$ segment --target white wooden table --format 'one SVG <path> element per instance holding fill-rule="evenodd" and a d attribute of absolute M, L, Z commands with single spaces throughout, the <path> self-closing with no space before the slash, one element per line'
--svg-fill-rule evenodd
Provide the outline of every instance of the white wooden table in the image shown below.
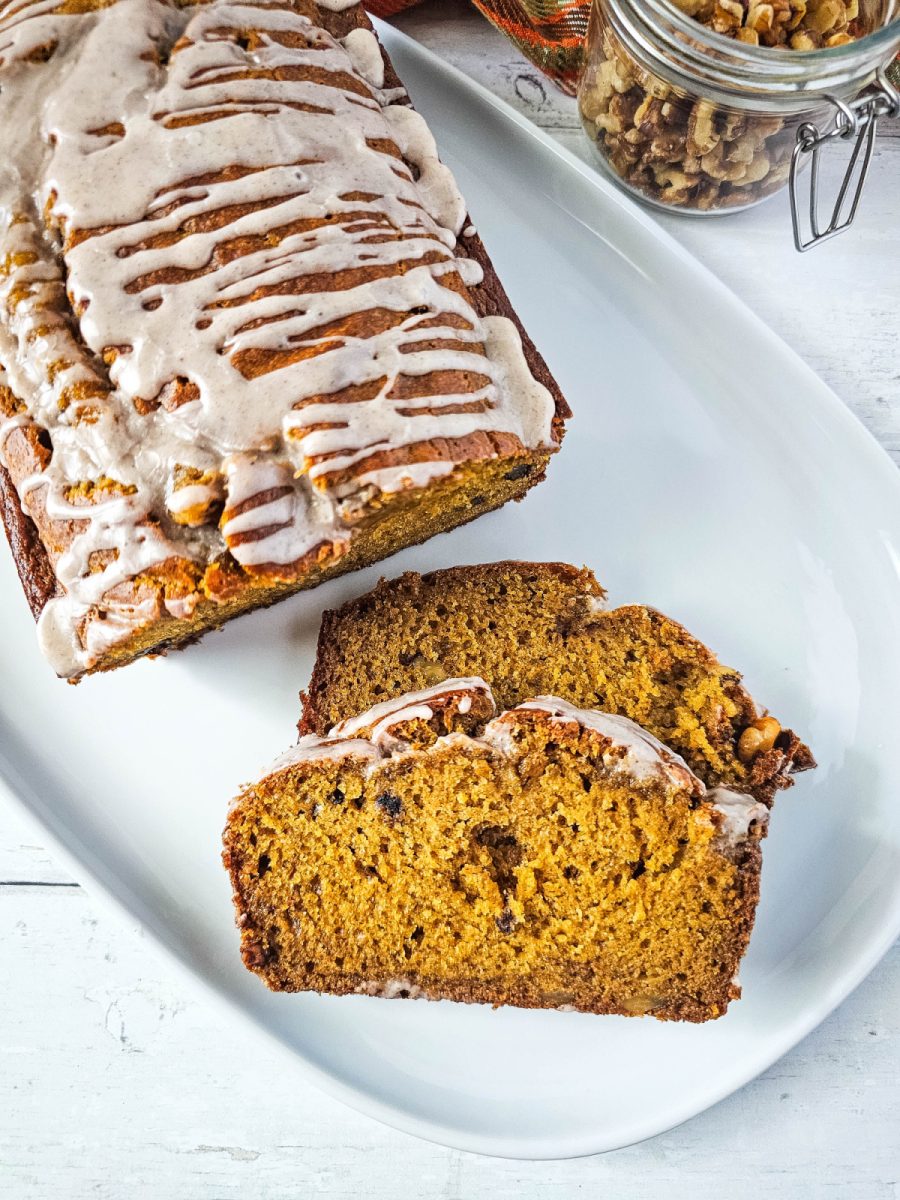
<path fill-rule="evenodd" d="M 438 1148 L 379 1126 L 304 1086 L 278 1051 L 245 1051 L 239 1034 L 182 989 L 135 933 L 100 915 L 0 799 L 0 1196 L 5 1200 L 195 1200 L 329 1198 L 401 1200 L 412 1197 L 572 1200 L 576 1197 L 761 1200 L 771 1197 L 900 1200 L 900 945 L 821 1028 L 749 1087 L 679 1129 L 639 1146 L 602 1157 L 565 1163 L 533 1164 L 489 1160 Z M 786 205 L 778 200 L 748 213 L 703 223 L 666 217 L 665 226 L 793 344 L 900 462 L 900 137 L 896 128 L 882 137 L 857 227 L 829 246 L 802 257 L 791 250 Z M 517 107 L 578 153 L 587 153 L 572 101 L 558 93 L 462 0 L 433 0 L 398 19 L 397 24 Z"/>

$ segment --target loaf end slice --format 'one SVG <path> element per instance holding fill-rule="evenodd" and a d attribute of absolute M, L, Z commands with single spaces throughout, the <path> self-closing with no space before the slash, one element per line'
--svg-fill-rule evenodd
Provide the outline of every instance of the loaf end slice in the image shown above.
<path fill-rule="evenodd" d="M 777 790 L 791 785 L 793 775 L 815 764 L 802 740 L 761 708 L 742 685 L 740 675 L 677 622 L 650 607 L 635 604 L 607 610 L 602 589 L 590 571 L 558 563 L 500 562 L 401 576 L 323 616 L 314 673 L 303 701 L 302 731 L 322 732 L 357 708 L 453 677 L 478 673 L 490 683 L 500 708 L 511 708 L 534 694 L 551 693 L 579 706 L 620 714 L 634 720 L 684 757 L 693 771 L 709 786 L 724 784 L 770 804 Z"/>

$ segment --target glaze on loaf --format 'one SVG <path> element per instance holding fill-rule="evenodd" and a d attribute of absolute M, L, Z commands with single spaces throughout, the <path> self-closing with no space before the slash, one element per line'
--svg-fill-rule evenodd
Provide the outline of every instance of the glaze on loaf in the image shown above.
<path fill-rule="evenodd" d="M 40 640 L 59 674 L 74 678 L 179 643 L 245 610 L 363 564 L 520 496 L 539 478 L 561 438 L 566 404 L 511 311 L 423 119 L 412 109 L 359 7 L 215 2 L 188 8 L 153 0 L 72 6 L 41 1 L 0 5 L 0 142 L 0 452 L 10 528 L 11 490 L 34 525 L 56 584 L 40 605 Z M 39 551 L 19 567 L 30 578 L 40 573 Z"/>

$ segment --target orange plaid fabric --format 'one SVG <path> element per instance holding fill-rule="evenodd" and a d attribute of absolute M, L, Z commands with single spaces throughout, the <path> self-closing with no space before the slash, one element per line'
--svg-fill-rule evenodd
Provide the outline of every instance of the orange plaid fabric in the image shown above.
<path fill-rule="evenodd" d="M 590 9 L 590 0 L 479 0 L 472 0 L 476 7 L 517 45 L 524 54 L 568 93 L 575 92 Z M 387 17 L 415 4 L 420 0 L 367 0 L 366 7 L 378 17 Z"/>

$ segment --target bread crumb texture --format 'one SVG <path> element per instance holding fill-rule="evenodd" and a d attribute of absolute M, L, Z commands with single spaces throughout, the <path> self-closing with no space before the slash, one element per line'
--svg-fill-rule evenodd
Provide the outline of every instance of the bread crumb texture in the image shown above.
<path fill-rule="evenodd" d="M 391 731 L 391 748 L 372 761 L 366 740 L 305 738 L 297 757 L 246 790 L 233 807 L 225 835 L 225 861 L 233 881 L 245 964 L 274 989 L 438 998 L 699 1021 L 719 1017 L 739 991 L 734 978 L 752 926 L 758 891 L 761 829 L 753 823 L 737 837 L 725 834 L 722 815 L 701 782 L 681 765 L 640 770 L 630 767 L 621 745 L 589 728 L 537 711 L 519 709 L 475 726 L 467 710 L 467 734 L 454 710 L 444 710 L 430 726 L 419 718 Z"/>
<path fill-rule="evenodd" d="M 809 751 L 794 734 L 769 716 L 766 736 L 741 738 L 761 717 L 737 670 L 721 664 L 713 653 L 677 622 L 642 604 L 605 610 L 603 590 L 590 571 L 559 563 L 502 562 L 419 574 L 410 573 L 380 584 L 373 591 L 324 616 L 315 667 L 300 729 L 323 733 L 336 722 L 377 702 L 451 678 L 478 674 L 490 684 L 499 708 L 510 708 L 535 695 L 549 694 L 586 708 L 628 716 L 680 754 L 707 785 L 725 784 L 770 803 L 776 789 L 790 785 L 790 774 L 814 764 Z"/>

